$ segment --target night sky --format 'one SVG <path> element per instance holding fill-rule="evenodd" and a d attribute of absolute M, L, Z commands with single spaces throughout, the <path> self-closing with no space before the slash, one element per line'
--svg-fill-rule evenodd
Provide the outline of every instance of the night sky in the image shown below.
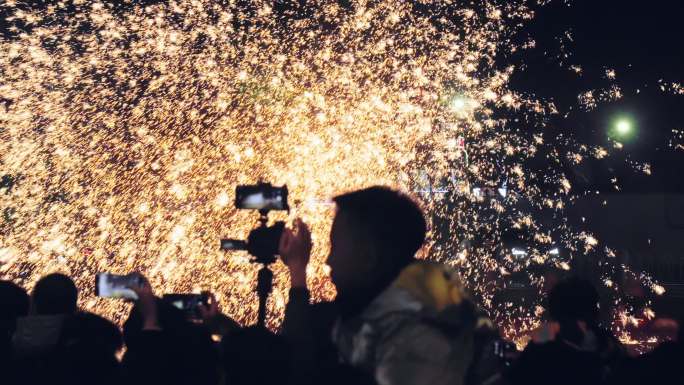
<path fill-rule="evenodd" d="M 608 145 L 606 131 L 618 116 L 626 115 L 634 119 L 638 135 L 626 143 L 622 154 L 602 161 L 593 161 L 569 171 L 575 176 L 575 182 L 593 190 L 614 191 L 608 180 L 617 176 L 624 191 L 651 193 L 684 191 L 680 170 L 684 163 L 683 153 L 666 149 L 673 129 L 684 129 L 684 96 L 661 92 L 658 81 L 683 83 L 684 48 L 681 18 L 684 13 L 684 2 L 664 0 L 647 2 L 632 0 L 579 0 L 566 4 L 556 2 L 540 9 L 536 18 L 523 32 L 522 36 L 531 35 L 537 43 L 536 48 L 524 53 L 525 71 L 519 72 L 513 83 L 515 89 L 531 92 L 556 102 L 562 114 L 568 112 L 567 118 L 557 118 L 551 125 L 550 131 L 557 129 L 571 131 L 584 142 Z M 582 92 L 612 84 L 604 77 L 608 68 L 616 71 L 615 83 L 621 87 L 625 97 L 615 102 L 600 103 L 597 109 L 587 112 L 577 110 L 577 96 Z M 624 159 L 649 162 L 653 168 L 653 175 L 649 178 L 624 167 Z M 567 69 L 571 65 L 579 65 L 583 70 L 581 77 Z M 564 37 L 568 31 L 572 41 Z"/>

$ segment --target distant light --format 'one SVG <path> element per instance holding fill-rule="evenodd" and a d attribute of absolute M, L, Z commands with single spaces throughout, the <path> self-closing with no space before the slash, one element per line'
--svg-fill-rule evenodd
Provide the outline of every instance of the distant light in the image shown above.
<path fill-rule="evenodd" d="M 549 251 L 549 254 L 554 255 L 559 255 L 560 253 L 559 249 L 558 248 L 554 248 Z"/>
<path fill-rule="evenodd" d="M 632 123 L 626 120 L 621 120 L 617 122 L 616 127 L 618 133 L 622 135 L 626 135 L 630 133 L 632 129 Z"/>
<path fill-rule="evenodd" d="M 528 253 L 524 250 L 517 248 L 512 248 L 511 253 L 515 256 L 526 256 L 527 254 Z"/>
<path fill-rule="evenodd" d="M 636 126 L 634 120 L 628 117 L 620 117 L 613 121 L 612 126 L 609 131 L 609 136 L 613 139 L 618 142 L 628 141 L 634 138 L 636 131 Z"/>
<path fill-rule="evenodd" d="M 453 100 L 451 104 L 451 108 L 455 111 L 462 111 L 466 106 L 466 101 L 463 97 L 458 97 Z"/>

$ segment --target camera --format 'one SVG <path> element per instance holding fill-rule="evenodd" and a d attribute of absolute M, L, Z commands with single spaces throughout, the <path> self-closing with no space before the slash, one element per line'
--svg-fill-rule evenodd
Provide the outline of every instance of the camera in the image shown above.
<path fill-rule="evenodd" d="M 287 186 L 277 187 L 267 183 L 261 183 L 254 185 L 242 185 L 236 187 L 235 204 L 236 208 L 258 210 L 260 216 L 258 220 L 259 225 L 251 231 L 246 241 L 234 239 L 221 239 L 220 248 L 227 251 L 246 250 L 253 258 L 250 262 L 263 265 L 258 272 L 256 289 L 259 299 L 259 305 L 257 323 L 258 327 L 265 327 L 266 311 L 266 304 L 268 296 L 272 289 L 273 273 L 269 268 L 270 264 L 275 262 L 281 236 L 285 228 L 285 223 L 281 221 L 275 222 L 272 226 L 268 226 L 268 213 L 272 210 L 285 210 L 289 211 Z"/>
<path fill-rule="evenodd" d="M 266 213 L 271 210 L 290 210 L 287 202 L 288 192 L 287 186 L 277 187 L 273 186 L 269 183 L 261 183 L 256 185 L 242 185 L 236 187 L 235 203 L 235 207 L 239 209 L 250 209 L 262 211 Z"/>
<path fill-rule="evenodd" d="M 275 261 L 275 257 L 278 253 L 279 242 L 285 226 L 284 222 L 280 221 L 269 227 L 263 226 L 258 227 L 252 230 L 249 235 L 247 241 L 231 239 L 221 239 L 221 250 L 228 251 L 245 250 L 251 255 L 256 258 L 254 262 L 263 263 L 271 263 Z"/>
<path fill-rule="evenodd" d="M 287 186 L 277 187 L 267 183 L 262 183 L 255 185 L 242 185 L 236 187 L 235 207 L 239 209 L 245 209 L 258 210 L 260 214 L 259 226 L 251 231 L 247 240 L 227 239 L 221 239 L 221 250 L 229 251 L 245 250 L 256 259 L 252 261 L 256 263 L 269 264 L 275 262 L 275 257 L 278 253 L 279 241 L 285 227 L 285 223 L 281 221 L 276 222 L 270 227 L 266 225 L 268 212 L 272 210 L 289 210 Z"/>

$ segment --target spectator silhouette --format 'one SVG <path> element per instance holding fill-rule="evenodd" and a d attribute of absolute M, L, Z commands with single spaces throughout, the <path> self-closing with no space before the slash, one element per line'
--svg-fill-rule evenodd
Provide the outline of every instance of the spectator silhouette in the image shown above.
<path fill-rule="evenodd" d="M 559 325 L 558 333 L 549 341 L 540 343 L 530 342 L 513 366 L 510 373 L 510 383 L 531 385 L 538 384 L 600 384 L 609 376 L 610 370 L 616 367 L 625 356 L 625 351 L 619 342 L 608 332 L 600 328 L 598 321 L 599 317 L 599 298 L 596 289 L 587 281 L 577 278 L 571 278 L 560 282 L 551 291 L 548 298 L 548 308 L 550 315 Z"/>
<path fill-rule="evenodd" d="M 684 374 L 680 365 L 684 362 L 684 328 L 682 328 L 682 321 L 680 321 L 678 335 L 676 341 L 667 341 L 663 342 L 652 351 L 639 357 L 626 359 L 622 364 L 619 369 L 614 372 L 608 384 L 615 385 L 660 384 L 684 384 Z"/>
<path fill-rule="evenodd" d="M 33 289 L 32 298 L 32 311 L 37 315 L 49 315 L 72 314 L 77 311 L 78 290 L 71 278 L 63 274 L 58 273 L 54 273 L 45 276 L 38 281 Z"/>
<path fill-rule="evenodd" d="M 30 303 L 28 294 L 23 288 L 9 281 L 0 281 L 0 307 L 2 311 L 0 314 L 0 344 L 2 351 L 3 357 L 9 353 L 11 338 L 16 328 L 16 322 L 19 317 L 24 317 L 28 315 L 29 307 Z"/>
<path fill-rule="evenodd" d="M 15 356 L 20 357 L 27 357 L 38 356 L 48 352 L 54 348 L 58 340 L 62 324 L 67 316 L 74 314 L 77 310 L 78 291 L 72 279 L 64 274 L 54 273 L 45 276 L 37 282 L 32 292 L 30 312 L 29 316 L 18 319 L 14 340 Z"/>
<path fill-rule="evenodd" d="M 122 361 L 122 370 L 126 383 L 151 385 L 155 384 L 166 385 L 179 384 L 215 385 L 219 380 L 219 366 L 218 351 L 212 340 L 209 332 L 201 325 L 196 325 L 186 320 L 184 312 L 154 296 L 148 281 L 144 278 L 142 287 L 131 288 L 138 294 L 139 298 L 124 326 L 124 337 L 128 349 Z"/>
<path fill-rule="evenodd" d="M 27 292 L 19 286 L 9 281 L 0 281 L 0 313 L 0 371 L 8 383 L 12 383 L 13 366 L 12 357 L 12 337 L 15 331 L 17 319 L 21 317 L 25 317 L 28 313 L 30 304 Z"/>
<path fill-rule="evenodd" d="M 116 354 L 124 346 L 120 330 L 115 324 L 95 314 L 82 312 L 74 315 L 66 319 L 62 327 L 59 340 L 56 347 L 54 356 L 50 361 L 50 371 L 54 376 L 49 383 L 71 385 L 99 384 L 119 384 L 121 380 L 119 365 Z"/>
<path fill-rule="evenodd" d="M 286 230 L 281 239 L 280 254 L 290 272 L 292 286 L 284 323 L 284 334 L 293 345 L 294 377 L 297 384 L 320 375 L 324 378 L 337 370 L 329 357 L 337 353 L 345 364 L 362 371 L 381 384 L 450 384 L 481 383 L 492 374 L 480 369 L 489 365 L 483 357 L 495 357 L 484 347 L 495 334 L 488 319 L 482 316 L 467 296 L 457 275 L 442 265 L 417 261 L 414 256 L 424 242 L 427 226 L 421 210 L 411 199 L 393 190 L 382 187 L 373 187 L 334 197 L 337 208 L 330 235 L 331 250 L 327 262 L 331 269 L 331 278 L 337 289 L 337 297 L 333 304 L 310 306 L 306 283 L 306 270 L 312 246 L 308 229 L 300 220 L 296 224 L 296 232 Z M 303 373 L 302 368 L 316 368 L 313 373 Z"/>

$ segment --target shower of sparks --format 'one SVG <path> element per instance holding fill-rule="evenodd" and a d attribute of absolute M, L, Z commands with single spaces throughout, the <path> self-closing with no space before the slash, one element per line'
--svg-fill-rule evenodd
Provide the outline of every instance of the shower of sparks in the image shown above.
<path fill-rule="evenodd" d="M 515 65 L 500 65 L 505 54 L 533 47 L 531 40 L 517 45 L 511 37 L 533 14 L 524 1 L 482 1 L 470 8 L 450 2 L 351 1 L 348 5 L 326 0 L 299 7 L 258 0 L 236 5 L 234 1 L 179 0 L 147 5 L 70 0 L 33 12 L 19 0 L 2 4 L 15 35 L 0 41 L 0 166 L 3 216 L 0 229 L 0 276 L 31 287 L 40 276 L 57 270 L 71 274 L 82 289 L 82 307 L 121 321 L 128 306 L 118 301 L 93 297 L 94 273 L 143 271 L 158 292 L 215 291 L 226 313 L 243 323 L 254 323 L 258 305 L 253 291 L 257 269 L 245 255 L 219 252 L 220 237 L 244 237 L 255 224 L 255 214 L 233 209 L 234 186 L 262 180 L 289 186 L 294 216 L 300 216 L 313 227 L 314 255 L 308 278 L 316 301 L 335 297 L 324 263 L 333 209 L 326 199 L 337 193 L 382 183 L 411 192 L 424 206 L 431 222 L 430 241 L 422 255 L 457 266 L 468 281 L 469 287 L 510 338 L 519 338 L 540 323 L 541 296 L 522 304 L 500 299 L 507 277 L 523 277 L 539 291 L 545 283 L 539 267 L 569 270 L 572 260 L 593 252 L 603 268 L 607 288 L 618 294 L 615 276 L 627 268 L 610 263 L 599 239 L 569 227 L 562 212 L 572 198 L 572 184 L 557 165 L 570 152 L 574 162 L 611 156 L 605 148 L 575 144 L 566 136 L 544 134 L 547 117 L 558 112 L 552 103 L 528 98 L 507 87 Z M 286 301 L 287 276 L 279 262 L 269 308 L 271 326 L 279 324 Z M 504 228 L 529 233 L 526 253 L 514 255 L 500 247 Z M 601 100 L 620 98 L 620 88 L 614 86 L 603 91 L 589 91 L 579 99 L 588 110 Z M 642 310 L 624 305 L 614 327 L 623 328 Z M 528 161 L 543 154 L 547 164 L 541 169 L 528 169 Z M 648 280 L 651 289 L 660 294 L 663 288 Z M 555 221 L 540 221 L 539 213 Z M 625 302 L 615 293 L 616 305 Z"/>

